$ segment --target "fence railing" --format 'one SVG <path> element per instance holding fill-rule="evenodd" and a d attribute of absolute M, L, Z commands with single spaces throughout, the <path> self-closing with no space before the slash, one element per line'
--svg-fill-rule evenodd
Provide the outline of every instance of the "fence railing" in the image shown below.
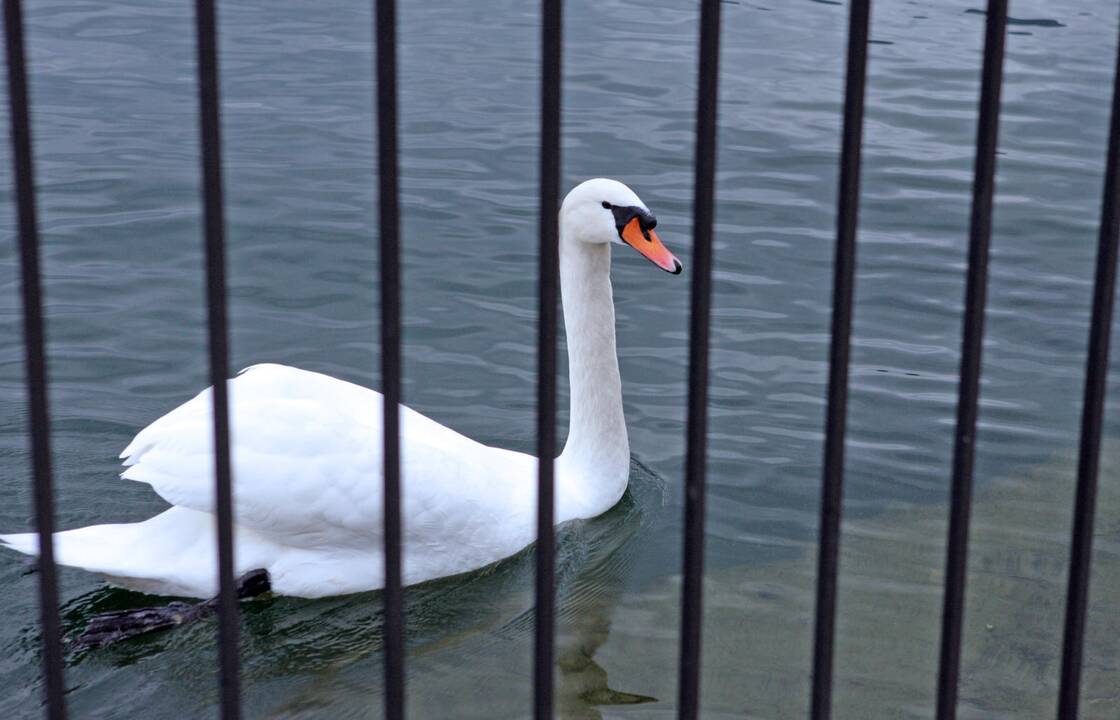
<path fill-rule="evenodd" d="M 937 716 L 939 720 L 949 720 L 956 715 L 961 640 L 967 571 L 968 530 L 970 518 L 985 306 L 994 186 L 1003 59 L 1007 19 L 1007 0 L 989 0 L 987 10 L 971 209 L 969 246 L 951 488 L 937 696 Z"/>
<path fill-rule="evenodd" d="M 36 526 L 39 537 L 39 565 L 40 627 L 43 642 L 45 683 L 47 698 L 47 716 L 52 720 L 65 719 L 63 664 L 57 581 L 53 547 L 54 517 L 47 379 L 37 216 L 22 11 L 21 4 L 14 0 L 5 0 L 4 13 L 13 169 L 15 179 L 24 334 L 26 379 L 28 397 Z"/>
<path fill-rule="evenodd" d="M 397 123 L 396 17 L 395 0 L 377 0 L 375 14 L 377 105 L 377 132 L 379 172 L 380 307 L 381 367 L 383 402 L 383 415 L 384 615 L 384 700 L 386 720 L 401 720 L 404 716 L 404 616 L 403 607 L 400 488 L 399 406 L 401 399 L 401 358 L 399 202 Z"/>
<path fill-rule="evenodd" d="M 1078 468 L 1064 624 L 1058 714 L 1059 718 L 1076 718 L 1078 711 L 1086 618 L 1088 607 L 1088 593 L 1101 439 L 1108 368 L 1109 345 L 1117 274 L 1118 250 L 1118 233 L 1120 229 L 1120 142 L 1120 48 L 1112 76 L 1114 81 L 1099 234 L 1081 421 Z"/>
<path fill-rule="evenodd" d="M 849 358 L 853 303 L 864 97 L 868 44 L 870 0 L 852 0 L 850 11 L 837 218 L 837 240 L 835 249 L 828 393 L 819 530 L 816 608 L 811 699 L 811 716 L 819 720 L 830 718 L 841 510 L 847 406 Z"/>
<path fill-rule="evenodd" d="M 681 602 L 681 637 L 679 661 L 678 705 L 681 718 L 694 718 L 698 715 L 701 648 L 703 560 L 706 465 L 708 372 L 712 250 L 718 97 L 718 71 L 720 16 L 720 0 L 703 0 L 701 10 L 693 207 L 693 246 L 689 334 L 688 404 L 684 502 L 683 575 Z"/>
<path fill-rule="evenodd" d="M 234 573 L 232 488 L 227 380 L 229 373 L 225 257 L 225 232 L 216 11 L 213 0 L 196 0 L 197 51 L 204 242 L 207 283 L 206 290 L 210 381 L 213 388 L 212 398 L 217 544 L 219 640 L 220 699 L 223 717 L 232 720 L 240 718 L 238 650 L 238 602 Z"/>
<path fill-rule="evenodd" d="M 977 134 L 942 623 L 936 717 L 955 718 L 1007 0 L 988 0 Z M 815 720 L 830 718 L 850 338 L 852 321 L 861 142 L 871 0 L 851 0 L 835 249 L 828 399 L 818 546 L 811 716 Z M 681 719 L 699 717 L 709 331 L 719 60 L 720 0 L 701 0 L 693 237 L 678 714 Z M 21 0 L 3 0 L 36 526 L 40 544 L 39 598 L 46 714 L 52 720 L 66 718 L 62 639 L 52 539 L 52 487 L 47 365 L 26 56 Z M 385 716 L 391 720 L 404 718 L 404 620 L 401 581 L 399 402 L 401 397 L 399 200 L 395 0 L 375 0 L 379 202 L 381 371 L 384 396 Z M 217 26 L 214 0 L 196 0 L 200 137 L 210 379 L 213 387 L 219 591 L 220 711 L 226 720 L 240 718 L 227 380 L 228 352 Z M 1058 700 L 1058 719 L 1077 718 L 1093 528 L 1120 229 L 1120 51 L 1117 53 L 1080 433 L 1077 477 Z M 556 218 L 560 194 L 562 0 L 542 0 L 537 457 L 552 458 L 556 452 L 558 245 Z M 555 631 L 554 467 L 552 462 L 538 463 L 534 718 L 552 718 Z"/>

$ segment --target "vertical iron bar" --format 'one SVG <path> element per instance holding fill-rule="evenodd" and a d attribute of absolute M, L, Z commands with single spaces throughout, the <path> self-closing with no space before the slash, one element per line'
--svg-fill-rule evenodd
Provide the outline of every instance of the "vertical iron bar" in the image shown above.
<path fill-rule="evenodd" d="M 827 720 L 831 715 L 831 701 L 841 509 L 843 493 L 844 452 L 857 228 L 864 100 L 866 73 L 870 0 L 853 0 L 850 7 L 844 113 L 838 196 L 837 233 L 834 266 L 828 399 L 820 512 L 811 712 L 813 720 Z"/>
<path fill-rule="evenodd" d="M 678 688 L 678 717 L 684 720 L 695 720 L 699 712 L 706 475 L 707 410 L 709 364 L 709 341 L 715 172 L 717 143 L 720 0 L 702 0 L 699 46 L 693 217 L 693 246 L 690 307 L 689 352 L 689 395 L 687 429 L 680 649 Z"/>
<path fill-rule="evenodd" d="M 956 716 L 962 631 L 967 573 L 967 557 L 985 308 L 1002 75 L 1007 16 L 1007 0 L 988 0 L 971 210 L 969 252 L 963 325 L 946 562 L 937 699 L 937 720 L 953 720 Z"/>
<path fill-rule="evenodd" d="M 383 397 L 383 426 L 384 598 L 385 716 L 387 720 L 401 720 L 404 716 L 404 629 L 402 577 L 399 407 L 401 400 L 401 358 L 399 200 L 397 104 L 396 21 L 395 0 L 376 0 L 377 86 L 379 189 L 381 370 Z"/>
<path fill-rule="evenodd" d="M 234 570 L 232 487 L 230 451 L 228 394 L 228 336 L 226 303 L 224 199 L 222 182 L 217 24 L 214 0 L 196 0 L 200 139 L 207 285 L 210 382 L 212 386 L 218 556 L 221 714 L 224 720 L 236 720 L 240 717 L 238 635 L 238 609 Z"/>
<path fill-rule="evenodd" d="M 555 605 L 554 461 L 556 450 L 557 305 L 558 297 L 558 218 L 559 210 L 562 55 L 562 0 L 542 0 L 541 136 L 539 192 L 539 314 L 538 337 L 537 434 L 538 480 L 534 683 L 534 720 L 550 720 L 553 715 L 553 685 Z"/>
<path fill-rule="evenodd" d="M 45 339 L 39 256 L 39 244 L 28 93 L 21 2 L 17 0 L 5 0 L 4 6 L 12 147 L 18 218 L 27 392 L 29 405 L 36 527 L 39 540 L 39 595 L 47 716 L 51 720 L 64 720 L 66 715 L 60 623 L 58 607 L 58 588 L 53 546 L 54 518 Z"/>
<path fill-rule="evenodd" d="M 1084 635 L 1088 603 L 1093 531 L 1101 436 L 1107 380 L 1110 335 L 1117 271 L 1120 181 L 1120 50 L 1118 50 L 1114 79 L 1111 119 L 1100 230 L 1081 424 L 1080 448 L 1063 640 L 1058 719 L 1076 718 L 1078 714 Z"/>

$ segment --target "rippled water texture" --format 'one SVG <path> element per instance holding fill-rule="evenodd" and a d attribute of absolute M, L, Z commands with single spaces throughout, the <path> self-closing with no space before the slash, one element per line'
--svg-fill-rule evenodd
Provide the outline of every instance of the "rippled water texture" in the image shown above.
<path fill-rule="evenodd" d="M 724 4 L 712 359 L 707 596 L 702 694 L 705 718 L 794 718 L 806 715 L 846 7 L 832 2 L 743 0 Z M 932 717 L 969 194 L 983 21 L 980 2 L 877 2 L 873 12 L 837 649 L 836 717 Z M 142 519 L 163 506 L 148 488 L 118 480 L 116 456 L 134 432 L 206 384 L 192 31 L 189 3 L 32 0 L 28 20 L 49 324 L 59 525 Z M 1117 15 L 1114 2 L 1013 1 L 1008 39 L 961 699 L 964 718 L 1053 717 L 1079 409 Z M 401 3 L 406 402 L 440 421 L 484 441 L 530 449 L 533 423 L 538 20 L 531 2 Z M 375 192 L 369 3 L 221 2 L 233 365 L 280 361 L 377 386 Z M 688 274 L 673 278 L 620 251 L 614 266 L 620 351 L 633 453 L 644 464 L 623 507 L 563 534 L 558 702 L 563 718 L 673 718 L 675 701 Z M 565 184 L 600 174 L 626 180 L 658 214 L 661 237 L 689 265 L 696 3 L 577 0 L 567 4 L 564 115 Z M 531 553 L 465 579 L 439 582 L 410 593 L 409 709 L 417 717 L 525 717 L 530 703 Z M 315 602 L 276 599 L 245 606 L 243 663 L 248 716 L 280 719 L 380 716 L 379 597 L 371 595 Z M 175 718 L 215 716 L 214 624 L 209 623 L 68 659 L 68 701 L 77 718 Z M 1120 716 L 1120 415 L 1116 352 L 1113 357 L 1083 702 L 1085 718 Z M 0 529 L 30 528 L 31 511 L 12 211 L 0 223 Z M 33 718 L 41 713 L 34 578 L 12 554 L 0 554 L 0 717 Z M 61 574 L 68 630 L 97 610 L 147 602 L 80 572 Z M 4 207 L 11 208 L 11 178 L 0 172 Z"/>

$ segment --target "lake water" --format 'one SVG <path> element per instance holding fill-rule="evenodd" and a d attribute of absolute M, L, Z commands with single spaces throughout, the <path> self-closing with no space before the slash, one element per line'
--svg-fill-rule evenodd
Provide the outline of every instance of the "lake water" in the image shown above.
<path fill-rule="evenodd" d="M 724 4 L 712 349 L 709 508 L 702 701 L 704 718 L 803 718 L 807 711 L 846 6 L 833 2 L 743 0 Z M 872 22 L 836 661 L 836 717 L 932 717 L 973 144 L 984 16 L 979 1 L 875 3 Z M 143 519 L 165 506 L 146 486 L 117 480 L 117 455 L 133 433 L 206 385 L 192 13 L 188 3 L 32 0 L 27 7 L 47 300 L 59 526 Z M 1053 718 L 1084 358 L 1117 21 L 1115 2 L 1013 1 L 1007 50 L 961 696 L 963 718 Z M 400 10 L 406 403 L 482 441 L 531 449 L 534 412 L 538 12 L 532 3 L 492 0 L 470 3 L 403 2 Z M 221 30 L 233 366 L 282 361 L 377 387 L 375 192 L 369 2 L 222 2 Z M 675 718 L 689 275 L 668 277 L 632 253 L 617 253 L 614 272 L 620 354 L 635 469 L 630 496 L 605 517 L 564 530 L 561 553 L 558 707 L 561 718 Z M 597 175 L 625 180 L 658 215 L 661 237 L 689 267 L 696 3 L 575 0 L 565 7 L 564 185 Z M 526 718 L 531 696 L 532 552 L 484 572 L 409 592 L 408 708 L 413 717 Z M 381 716 L 380 599 L 376 594 L 320 601 L 274 599 L 244 606 L 244 701 L 249 718 L 363 718 Z M 76 718 L 216 717 L 214 622 L 67 658 L 68 703 Z M 1113 354 L 1082 708 L 1086 718 L 1120 716 L 1120 363 Z M 0 225 L 0 525 L 5 532 L 32 526 L 13 212 L 5 209 Z M 35 577 L 13 553 L 0 554 L 0 717 L 31 718 L 41 715 Z M 66 630 L 78 630 L 93 611 L 151 603 L 68 569 L 61 574 Z M 11 208 L 8 143 L 0 147 L 4 208 Z"/>

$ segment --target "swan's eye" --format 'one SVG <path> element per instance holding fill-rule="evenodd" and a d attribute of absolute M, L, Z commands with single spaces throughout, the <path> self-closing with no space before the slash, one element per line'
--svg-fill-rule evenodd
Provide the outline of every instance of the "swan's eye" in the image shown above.
<path fill-rule="evenodd" d="M 602 203 L 602 207 L 606 209 L 611 209 L 612 207 L 611 203 L 607 202 L 608 201 L 603 201 Z"/>

